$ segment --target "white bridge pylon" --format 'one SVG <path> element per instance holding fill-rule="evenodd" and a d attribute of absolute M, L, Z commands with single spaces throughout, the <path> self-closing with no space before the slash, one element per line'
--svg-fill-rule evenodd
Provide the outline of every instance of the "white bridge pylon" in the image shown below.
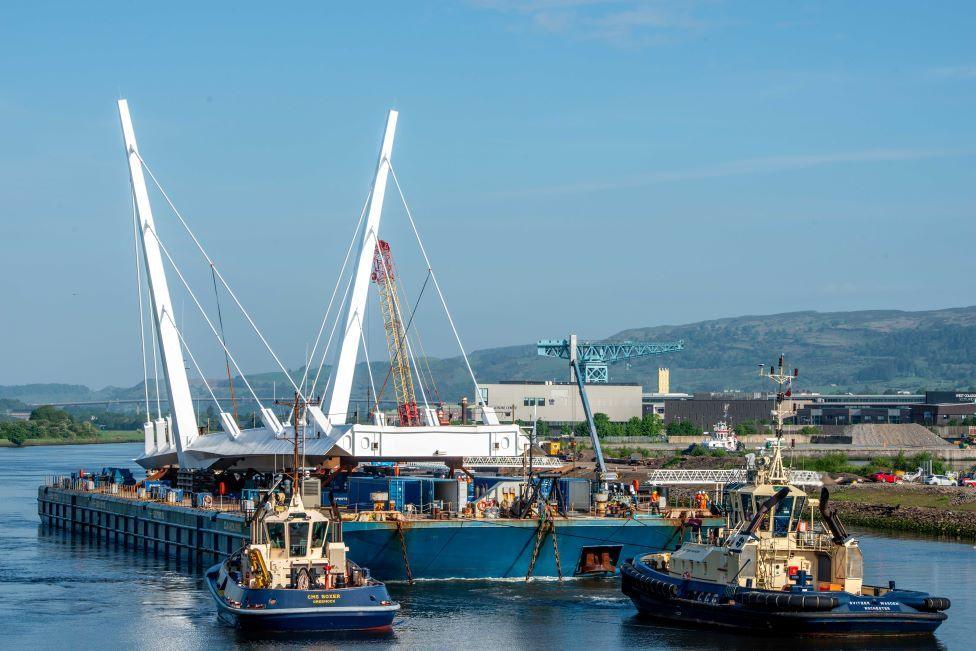
<path fill-rule="evenodd" d="M 147 233 L 155 233 L 155 226 L 149 196 L 127 102 L 123 99 L 118 101 L 118 106 L 132 191 L 139 225 L 143 256 L 150 294 L 152 311 L 171 413 L 171 419 L 159 419 L 154 427 L 146 427 L 146 454 L 153 452 L 175 452 L 181 464 L 185 461 L 184 451 L 197 437 L 198 430 L 179 335 L 172 317 L 174 313 L 159 244 L 155 237 L 147 237 Z M 175 427 L 175 432 L 169 432 L 169 422 Z"/>

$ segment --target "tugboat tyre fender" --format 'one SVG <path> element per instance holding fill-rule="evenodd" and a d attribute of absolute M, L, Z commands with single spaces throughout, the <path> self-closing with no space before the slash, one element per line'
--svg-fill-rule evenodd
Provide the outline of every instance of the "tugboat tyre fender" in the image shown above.
<path fill-rule="evenodd" d="M 677 595 L 677 586 L 657 579 L 650 579 L 649 586 L 650 591 L 664 598 L 671 598 Z"/>
<path fill-rule="evenodd" d="M 819 595 L 807 595 L 783 594 L 760 592 L 743 592 L 736 597 L 739 602 L 747 605 L 770 608 L 781 608 L 793 610 L 825 611 L 834 609 L 839 606 L 839 599 L 835 597 Z"/>
<path fill-rule="evenodd" d="M 922 602 L 921 607 L 916 607 L 920 610 L 933 612 L 942 611 L 949 609 L 951 605 L 950 599 L 942 597 L 927 597 Z"/>

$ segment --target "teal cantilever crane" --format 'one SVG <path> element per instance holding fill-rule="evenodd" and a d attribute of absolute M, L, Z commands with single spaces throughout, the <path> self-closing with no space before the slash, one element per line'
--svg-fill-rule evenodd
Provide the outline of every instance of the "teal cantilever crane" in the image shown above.
<path fill-rule="evenodd" d="M 625 341 L 612 341 L 580 342 L 575 335 L 571 335 L 569 340 L 540 340 L 537 344 L 538 355 L 542 356 L 566 359 L 577 362 L 583 373 L 582 379 L 587 383 L 609 383 L 608 365 L 620 361 L 684 350 L 684 344 L 682 340 L 666 343 L 660 343 Z"/>

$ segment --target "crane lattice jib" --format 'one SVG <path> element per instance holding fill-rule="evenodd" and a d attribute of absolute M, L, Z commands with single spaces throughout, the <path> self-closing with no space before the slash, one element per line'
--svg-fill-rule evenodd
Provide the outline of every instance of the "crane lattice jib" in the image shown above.
<path fill-rule="evenodd" d="M 585 382 L 608 383 L 607 365 L 620 361 L 685 350 L 683 339 L 673 342 L 659 343 L 649 342 L 620 341 L 576 342 L 576 357 L 585 371 Z M 537 353 L 542 356 L 566 359 L 571 359 L 570 348 L 571 344 L 570 340 L 542 340 L 537 343 Z"/>
<path fill-rule="evenodd" d="M 398 414 L 401 426 L 421 425 L 419 410 L 416 399 L 406 340 L 406 333 L 402 322 L 393 263 L 389 243 L 380 239 L 375 250 L 371 280 L 377 285 L 386 334 L 391 366 L 391 373 L 396 394 Z"/>

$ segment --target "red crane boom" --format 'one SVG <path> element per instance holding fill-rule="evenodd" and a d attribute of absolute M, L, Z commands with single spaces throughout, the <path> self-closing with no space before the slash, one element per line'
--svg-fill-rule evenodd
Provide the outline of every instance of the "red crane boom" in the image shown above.
<path fill-rule="evenodd" d="M 401 426 L 410 426 L 421 425 L 420 413 L 416 400 L 405 329 L 402 320 L 393 263 L 389 243 L 378 239 L 374 257 L 371 279 L 376 284 L 378 289 L 386 334 L 391 367 L 391 373 L 396 394 L 398 415 Z"/>

